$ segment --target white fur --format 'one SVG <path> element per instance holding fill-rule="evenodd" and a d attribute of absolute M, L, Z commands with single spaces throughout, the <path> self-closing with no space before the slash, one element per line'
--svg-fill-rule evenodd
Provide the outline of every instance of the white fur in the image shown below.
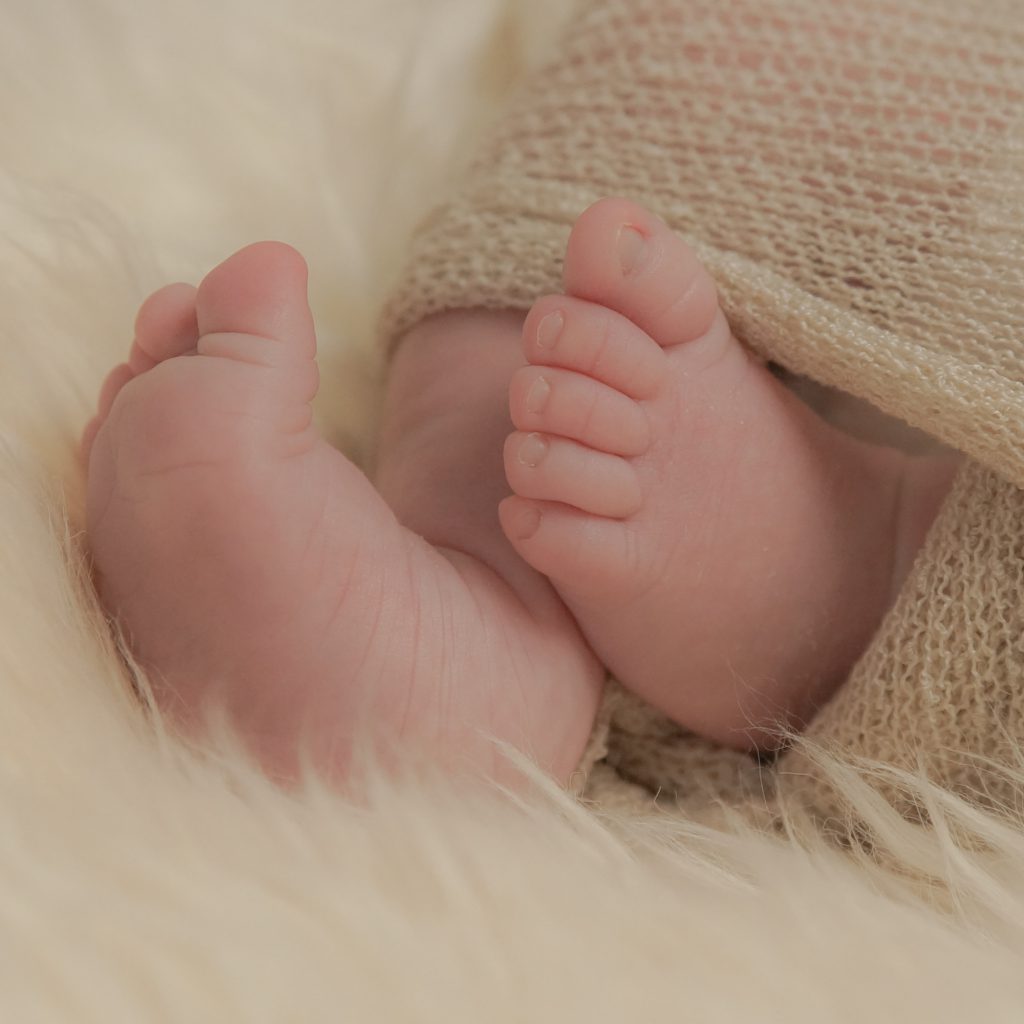
<path fill-rule="evenodd" d="M 315 782 L 289 795 L 262 780 L 228 739 L 206 756 L 185 750 L 142 714 L 91 594 L 80 551 L 81 483 L 72 448 L 106 368 L 125 355 L 134 308 L 149 290 L 172 278 L 194 279 L 233 249 L 259 237 L 283 237 L 308 255 L 323 352 L 322 424 L 352 454 L 365 454 L 373 414 L 373 315 L 416 217 L 428 208 L 482 117 L 549 40 L 568 3 L 536 0 L 177 0 L 52 0 L 7 4 L 0 36 L 0 664 L 0 1016 L 4 1022 L 515 1021 L 1020 1021 L 1024 1015 L 1024 833 L 926 788 L 940 826 L 930 833 L 897 819 L 850 770 L 845 784 L 891 861 L 885 868 L 804 835 L 780 840 L 727 824 L 716 830 L 669 818 L 596 817 L 539 780 L 523 800 L 423 777 L 373 786 L 364 804 L 353 806 Z M 965 852 L 964 836 L 985 840 L 985 852 Z"/>

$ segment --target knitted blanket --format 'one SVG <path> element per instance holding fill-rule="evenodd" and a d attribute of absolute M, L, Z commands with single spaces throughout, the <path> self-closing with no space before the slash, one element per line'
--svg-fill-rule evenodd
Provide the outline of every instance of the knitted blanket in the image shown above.
<path fill-rule="evenodd" d="M 1024 731 L 1024 442 L 1024 11 L 1012 0 L 595 0 L 583 4 L 549 61 L 521 90 L 446 202 L 423 226 L 385 325 L 393 339 L 422 316 L 457 307 L 523 308 L 560 286 L 560 263 L 569 227 L 584 207 L 605 194 L 627 195 L 648 205 L 694 244 L 717 279 L 733 331 L 756 352 L 793 373 L 854 395 L 968 457 L 898 600 L 846 683 L 807 731 L 809 743 L 909 769 L 923 767 L 942 784 L 1012 805 L 1013 789 L 993 780 L 992 763 L 1006 762 Z M 743 799 L 752 782 L 763 795 L 767 777 L 825 816 L 839 810 L 804 748 L 782 755 L 773 771 L 695 740 L 614 691 L 594 747 L 630 778 L 687 800 Z"/>

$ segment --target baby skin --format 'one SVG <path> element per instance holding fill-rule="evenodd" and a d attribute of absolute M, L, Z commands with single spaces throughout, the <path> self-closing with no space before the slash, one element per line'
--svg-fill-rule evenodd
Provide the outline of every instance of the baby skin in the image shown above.
<path fill-rule="evenodd" d="M 377 465 L 372 481 L 317 434 L 309 407 L 317 389 L 316 346 L 302 257 L 278 242 L 250 245 L 213 270 L 197 288 L 176 283 L 153 294 L 140 309 L 129 359 L 110 373 L 82 442 L 88 469 L 87 530 L 101 598 L 119 620 L 164 709 L 187 727 L 197 727 L 214 706 L 224 709 L 271 773 L 292 779 L 306 762 L 344 779 L 361 744 L 421 750 L 448 770 L 508 780 L 516 774 L 496 740 L 522 751 L 562 782 L 575 770 L 591 728 L 606 670 L 684 726 L 733 747 L 758 750 L 776 743 L 779 725 L 798 729 L 842 681 L 876 627 L 907 572 L 956 470 L 951 459 L 914 457 L 853 439 L 829 426 L 784 388 L 730 333 L 711 279 L 687 245 L 646 209 L 612 198 L 590 207 L 573 228 L 565 259 L 564 294 L 543 297 L 528 314 L 464 311 L 427 319 L 402 342 L 390 368 Z"/>

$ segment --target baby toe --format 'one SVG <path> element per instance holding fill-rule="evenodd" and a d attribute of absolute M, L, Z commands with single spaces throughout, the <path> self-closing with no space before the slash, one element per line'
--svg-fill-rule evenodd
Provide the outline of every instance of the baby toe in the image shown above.
<path fill-rule="evenodd" d="M 637 325 L 659 344 L 668 347 L 706 338 L 710 332 L 729 340 L 728 328 L 720 311 L 715 284 L 691 247 L 648 210 L 624 199 L 604 199 L 590 207 L 576 222 L 568 244 L 563 274 L 567 293 L 614 309 Z"/>
<path fill-rule="evenodd" d="M 79 444 L 78 455 L 83 465 L 88 467 L 92 449 L 96 437 L 109 415 L 112 405 L 126 383 L 132 380 L 134 375 L 128 364 L 120 364 L 109 372 L 101 386 L 97 406 L 97 412 L 84 427 Z"/>
<path fill-rule="evenodd" d="M 319 387 L 319 375 L 316 362 L 316 339 L 314 322 L 307 295 L 308 270 L 304 258 L 291 247 L 279 242 L 260 242 L 241 249 L 211 271 L 200 284 L 196 300 L 199 336 L 197 350 L 200 356 L 218 359 L 261 371 L 265 395 L 286 413 L 281 425 L 287 434 L 293 429 L 282 424 L 298 424 L 297 431 L 308 435 L 309 406 Z"/>
<path fill-rule="evenodd" d="M 312 359 L 316 351 L 315 328 L 307 297 L 308 271 L 303 257 L 290 246 L 276 242 L 260 242 L 245 247 L 214 268 L 201 282 L 196 299 L 201 353 L 219 355 L 244 361 L 279 366 Z"/>
<path fill-rule="evenodd" d="M 651 431 L 647 415 L 641 405 L 625 394 L 583 374 L 553 367 L 527 366 L 515 372 L 511 380 L 509 394 L 510 412 L 513 423 L 518 430 L 562 436 L 607 453 L 624 456 L 638 456 L 647 451 L 651 443 Z"/>
<path fill-rule="evenodd" d="M 498 507 L 499 519 L 506 537 L 524 561 L 568 593 L 580 593 L 592 598 L 596 595 L 618 593 L 623 572 L 639 560 L 643 537 L 626 521 L 595 516 L 563 504 L 529 499 L 516 495 L 504 500 Z"/>
<path fill-rule="evenodd" d="M 607 307 L 564 295 L 554 295 L 539 300 L 527 316 L 523 330 L 524 353 L 530 364 L 562 368 L 586 375 L 635 399 L 646 399 L 657 395 L 664 382 L 667 366 L 665 353 L 655 340 L 627 318 Z"/>
<path fill-rule="evenodd" d="M 624 518 L 634 515 L 642 506 L 642 494 L 635 467 L 627 460 L 560 437 L 538 433 L 514 432 L 506 441 L 504 452 L 506 477 L 511 488 L 518 496 L 562 503 L 593 515 L 612 518 Z"/>
<path fill-rule="evenodd" d="M 160 362 L 195 350 L 199 336 L 196 311 L 196 287 L 183 283 L 174 283 L 159 289 L 143 302 L 136 316 L 135 336 L 128 363 L 134 375 L 148 371 Z"/>

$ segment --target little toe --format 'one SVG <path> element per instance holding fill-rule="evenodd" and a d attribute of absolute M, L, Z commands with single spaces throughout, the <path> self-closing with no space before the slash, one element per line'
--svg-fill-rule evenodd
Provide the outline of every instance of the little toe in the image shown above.
<path fill-rule="evenodd" d="M 200 353 L 227 357 L 270 366 L 277 366 L 313 359 L 316 349 L 315 329 L 307 298 L 308 271 L 305 261 L 297 251 L 283 243 L 261 242 L 243 248 L 211 271 L 200 284 L 196 298 Z"/>
<path fill-rule="evenodd" d="M 603 199 L 583 213 L 572 230 L 567 249 L 564 271 L 566 291 L 571 295 L 607 306 L 624 315 L 664 347 L 699 341 L 720 347 L 732 339 L 721 311 L 714 282 L 690 246 L 651 213 L 637 204 L 621 199 Z"/>
<path fill-rule="evenodd" d="M 639 456 L 649 449 L 652 438 L 648 417 L 641 405 L 625 394 L 586 375 L 554 367 L 526 366 L 515 372 L 511 380 L 509 392 L 511 419 L 517 430 L 562 436 L 607 453 L 624 456 Z"/>
<path fill-rule="evenodd" d="M 553 295 L 541 299 L 530 309 L 523 326 L 523 345 L 526 358 L 532 364 L 566 369 L 587 375 L 637 400 L 651 398 L 659 392 L 664 382 L 667 366 L 665 353 L 659 344 L 627 317 L 603 305 L 564 295 Z"/>
<path fill-rule="evenodd" d="M 592 515 L 562 504 L 528 499 L 515 495 L 501 501 L 498 509 L 499 519 L 507 539 L 526 562 L 567 592 L 581 592 L 589 595 L 619 592 L 622 574 L 635 564 L 640 556 L 641 538 L 629 522 Z"/>
<path fill-rule="evenodd" d="M 134 375 L 129 365 L 121 363 L 109 372 L 101 386 L 98 402 L 97 417 L 102 421 L 106 419 L 109 414 L 114 401 L 124 385 L 133 379 Z"/>
<path fill-rule="evenodd" d="M 137 375 L 151 369 L 160 362 L 186 353 L 196 348 L 199 334 L 196 311 L 196 287 L 185 283 L 176 283 L 161 288 L 144 301 L 137 314 L 135 322 L 135 336 L 128 362 L 133 374 Z"/>
<path fill-rule="evenodd" d="M 111 370 L 104 380 L 100 390 L 96 413 L 84 428 L 79 447 L 79 455 L 84 465 L 88 465 L 93 443 L 98 432 L 108 417 L 114 401 L 125 384 L 132 380 L 135 375 L 129 365 L 122 363 Z"/>
<path fill-rule="evenodd" d="M 642 494 L 635 468 L 629 461 L 560 437 L 536 433 L 515 432 L 507 438 L 504 449 L 505 472 L 510 487 L 518 496 L 567 504 L 592 515 L 611 518 L 624 518 L 634 515 L 642 506 Z"/>
<path fill-rule="evenodd" d="M 80 439 L 77 454 L 81 467 L 87 471 L 90 463 L 92 448 L 102 423 L 98 416 L 93 416 L 84 428 Z"/>

